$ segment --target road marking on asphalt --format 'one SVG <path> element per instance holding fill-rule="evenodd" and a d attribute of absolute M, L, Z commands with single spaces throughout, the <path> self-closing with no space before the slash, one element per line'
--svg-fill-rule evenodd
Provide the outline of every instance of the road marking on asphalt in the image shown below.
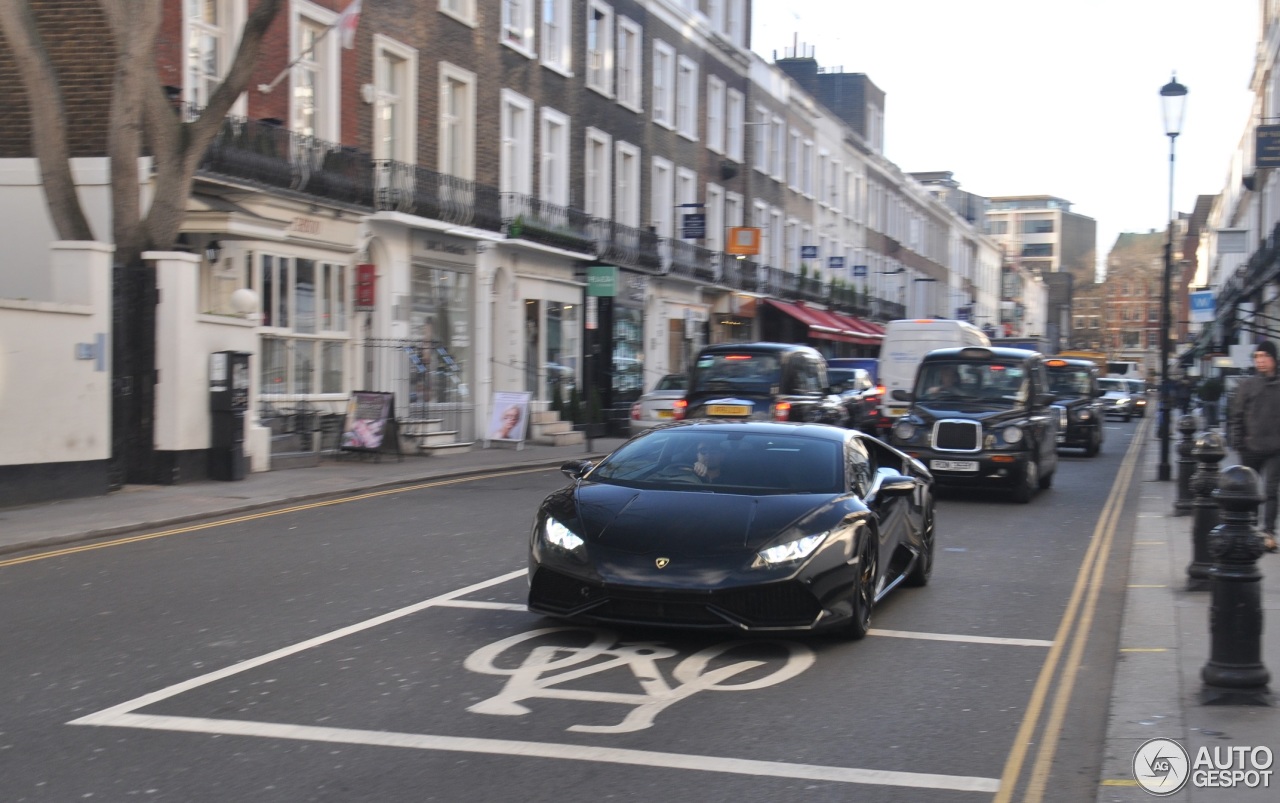
<path fill-rule="evenodd" d="M 871 629 L 867 635 L 907 639 L 997 645 L 1037 647 L 1052 647 L 1054 642 L 1049 640 L 991 637 L 891 630 Z"/>
<path fill-rule="evenodd" d="M 1108 787 L 1136 787 L 1138 784 L 1136 780 L 1132 779 L 1105 779 L 1101 781 L 1101 786 Z"/>
<path fill-rule="evenodd" d="M 70 725 L 131 728 L 409 748 L 416 749 L 549 758 L 766 777 L 985 793 L 997 792 L 1001 781 L 996 778 L 878 770 L 622 749 L 582 745 L 331 728 L 250 721 L 140 714 L 134 712 L 168 699 L 310 649 L 434 607 L 458 606 L 508 609 L 504 603 L 468 602 L 458 598 L 525 576 L 524 568 L 482 581 L 152 692 L 134 699 L 70 721 Z"/>
<path fill-rule="evenodd" d="M 998 780 L 993 778 L 864 769 L 767 761 L 581 745 L 333 728 L 248 721 L 131 714 L 125 713 L 92 723 L 75 723 L 218 735 L 256 737 L 483 754 L 597 762 L 645 767 L 722 773 L 751 776 L 969 792 L 992 793 L 998 788 Z"/>
<path fill-rule="evenodd" d="M 1125 495 L 1130 487 L 1148 422 L 1144 419 L 1127 450 L 1116 479 L 1100 514 L 1051 648 L 1041 669 L 1001 777 L 1000 788 L 992 803 L 1011 803 L 1031 745 L 1039 744 L 1022 800 L 1026 803 L 1039 803 L 1043 800 L 1053 761 L 1093 620 Z M 1055 693 L 1039 740 L 1034 738 L 1046 706 L 1054 679 L 1060 672 Z"/>

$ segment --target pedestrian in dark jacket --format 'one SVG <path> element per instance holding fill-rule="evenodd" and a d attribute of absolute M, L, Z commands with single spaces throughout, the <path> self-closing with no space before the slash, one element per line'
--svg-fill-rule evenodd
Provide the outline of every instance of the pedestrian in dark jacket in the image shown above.
<path fill-rule="evenodd" d="M 1229 411 L 1231 445 L 1239 454 L 1244 465 L 1257 471 L 1263 479 L 1265 506 L 1261 521 L 1266 547 L 1269 552 L 1276 552 L 1277 495 L 1280 484 L 1280 379 L 1277 375 L 1277 348 L 1272 341 L 1263 341 L 1256 346 L 1252 357 L 1256 373 L 1240 382 Z"/>

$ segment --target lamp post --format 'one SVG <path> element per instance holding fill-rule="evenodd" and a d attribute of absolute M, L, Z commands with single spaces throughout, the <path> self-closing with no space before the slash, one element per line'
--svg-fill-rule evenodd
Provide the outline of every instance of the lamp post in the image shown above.
<path fill-rule="evenodd" d="M 1174 166 L 1175 142 L 1182 125 L 1188 88 L 1177 82 L 1175 72 L 1170 82 L 1162 87 L 1160 92 L 1165 131 L 1169 139 L 1169 183 L 1168 236 L 1165 249 L 1162 288 L 1161 336 L 1160 343 L 1161 367 L 1161 399 L 1159 429 L 1160 449 L 1158 480 L 1167 481 L 1171 479 L 1171 468 L 1169 459 L 1171 430 L 1170 415 L 1171 389 L 1169 383 L 1171 312 L 1171 290 L 1173 266 L 1173 244 Z"/>

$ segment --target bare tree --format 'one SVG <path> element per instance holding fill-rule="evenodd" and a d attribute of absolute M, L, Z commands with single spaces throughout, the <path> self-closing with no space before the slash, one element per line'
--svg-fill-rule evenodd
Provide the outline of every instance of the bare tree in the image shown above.
<path fill-rule="evenodd" d="M 237 97 L 247 88 L 265 34 L 284 4 L 284 0 L 259 0 L 247 20 L 231 67 L 203 110 L 192 120 L 175 113 L 165 94 L 156 65 L 155 46 L 165 4 L 158 1 L 98 0 L 107 18 L 115 48 L 107 148 L 110 163 L 113 231 L 118 262 L 129 264 L 145 250 L 171 248 L 177 238 L 197 166 Z M 47 204 L 59 239 L 93 240 L 92 232 L 77 195 L 69 164 L 68 116 L 56 69 L 40 36 L 30 3 L 25 0 L 0 0 L 0 27 L 12 51 L 32 113 L 32 150 L 39 163 Z M 154 161 L 154 189 L 149 207 L 143 213 L 138 163 L 148 146 Z"/>

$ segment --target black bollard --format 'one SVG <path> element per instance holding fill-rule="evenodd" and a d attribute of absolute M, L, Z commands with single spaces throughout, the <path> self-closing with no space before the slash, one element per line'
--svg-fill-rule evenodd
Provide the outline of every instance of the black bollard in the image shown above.
<path fill-rule="evenodd" d="M 1218 487 L 1218 465 L 1227 455 L 1222 436 L 1213 431 L 1205 431 L 1197 437 L 1192 451 L 1198 465 L 1190 480 L 1190 487 L 1193 498 L 1192 546 L 1193 558 L 1187 569 L 1187 591 L 1206 591 L 1210 589 L 1209 572 L 1211 565 L 1211 557 L 1209 551 L 1209 534 L 1219 522 L 1218 504 L 1213 495 Z"/>
<path fill-rule="evenodd" d="M 1212 596 L 1210 612 L 1211 654 L 1201 673 L 1204 684 L 1200 693 L 1200 702 L 1211 705 L 1270 705 L 1269 673 L 1261 661 L 1262 611 L 1261 606 L 1261 576 L 1255 562 L 1264 553 L 1263 541 L 1255 526 L 1257 506 L 1263 501 L 1258 474 L 1245 466 L 1229 466 L 1220 476 L 1218 490 L 1214 492 L 1223 522 L 1210 533 L 1209 551 L 1213 559 L 1210 575 Z"/>
<path fill-rule="evenodd" d="M 1177 449 L 1178 456 L 1177 491 L 1174 512 L 1174 517 L 1190 515 L 1193 509 L 1193 502 L 1190 486 L 1191 476 L 1196 467 L 1196 460 L 1193 455 L 1195 443 L 1195 435 L 1199 425 L 1198 419 L 1193 415 L 1182 415 L 1177 422 L 1177 429 L 1181 436 Z"/>

